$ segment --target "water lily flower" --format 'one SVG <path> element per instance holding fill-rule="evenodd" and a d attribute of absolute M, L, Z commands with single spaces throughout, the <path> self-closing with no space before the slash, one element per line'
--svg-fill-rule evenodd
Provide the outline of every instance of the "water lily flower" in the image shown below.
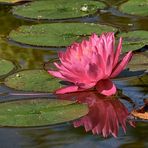
<path fill-rule="evenodd" d="M 130 60 L 132 56 L 132 51 L 128 52 L 121 60 L 120 55 L 122 47 L 122 38 L 119 39 L 119 42 L 117 48 L 115 46 L 115 39 L 113 31 L 108 33 L 103 33 L 99 38 L 96 34 L 92 34 L 92 36 L 88 39 L 90 40 L 84 40 L 80 43 L 75 43 L 68 47 L 66 51 L 60 52 L 58 53 L 59 57 L 60 63 L 55 62 L 54 64 L 57 68 L 59 70 L 52 71 L 54 70 L 48 70 L 48 73 L 52 75 L 65 81 L 67 81 L 72 82 L 70 86 L 63 87 L 56 91 L 57 94 L 62 94 L 67 93 L 87 90 L 92 88 L 96 88 L 97 92 L 102 94 L 108 96 L 112 95 L 116 93 L 116 87 L 111 80 L 111 78 L 113 78 L 120 74 L 120 73 L 126 66 Z"/>

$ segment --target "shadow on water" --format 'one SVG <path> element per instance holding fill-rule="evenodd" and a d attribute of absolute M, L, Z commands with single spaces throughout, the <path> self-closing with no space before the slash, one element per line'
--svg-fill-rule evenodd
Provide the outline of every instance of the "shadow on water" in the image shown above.
<path fill-rule="evenodd" d="M 68 148 L 83 147 L 87 148 L 94 147 L 92 148 L 125 147 L 148 147 L 147 139 L 148 131 L 147 132 L 148 124 L 145 122 L 137 122 L 136 128 L 134 128 L 127 124 L 127 131 L 126 136 L 121 128 L 119 128 L 119 133 L 117 138 L 110 136 L 107 138 L 103 138 L 102 136 L 94 135 L 90 132 L 86 133 L 83 128 L 73 128 L 72 124 L 66 123 L 62 125 L 51 127 L 45 126 L 47 127 L 29 128 L 8 128 L 0 127 L 0 148 L 17 148 L 22 147 L 33 148 L 31 147 L 40 148 Z M 20 64 L 23 69 L 41 68 L 44 62 L 56 57 L 56 51 L 47 50 L 21 47 L 11 44 L 7 42 L 7 37 L 9 33 L 12 29 L 15 29 L 21 25 L 34 24 L 40 23 L 41 21 L 36 22 L 15 18 L 11 13 L 11 6 L 0 5 L 0 57 L 14 61 Z M 73 19 L 65 20 L 61 20 L 58 22 L 89 22 L 105 24 L 117 27 L 119 29 L 122 31 L 137 30 L 148 30 L 148 18 L 144 17 L 134 16 L 121 13 L 118 9 L 122 3 L 127 0 L 119 0 L 121 1 L 114 0 L 110 2 L 106 0 L 101 0 L 107 2 L 107 6 L 104 10 L 99 10 L 95 15 L 82 18 Z M 115 82 L 118 88 L 122 89 L 122 93 L 132 99 L 131 103 L 124 95 L 125 99 L 120 99 L 120 104 L 125 105 L 128 109 L 130 111 L 135 107 L 136 108 L 143 105 L 143 99 L 148 98 L 148 84 L 147 80 L 148 76 L 146 75 L 140 78 L 135 78 L 132 80 L 122 81 L 124 82 L 119 81 Z M 0 101 L 35 97 L 35 94 L 25 95 L 15 95 L 19 92 L 10 89 L 0 84 Z M 49 94 L 37 94 L 36 97 L 42 96 L 51 97 Z M 49 22 L 47 19 L 45 22 Z M 133 103 L 136 105 L 133 107 Z"/>

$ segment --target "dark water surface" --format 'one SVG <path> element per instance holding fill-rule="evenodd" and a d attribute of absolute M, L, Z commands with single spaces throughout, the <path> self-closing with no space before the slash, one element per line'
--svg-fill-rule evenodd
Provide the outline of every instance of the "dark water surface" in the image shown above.
<path fill-rule="evenodd" d="M 120 128 L 119 133 L 117 138 L 112 137 L 104 138 L 101 136 L 92 135 L 91 132 L 86 133 L 83 128 L 74 128 L 72 124 L 68 123 L 61 125 L 52 127 L 28 128 L 0 128 L 0 148 L 17 148 L 21 147 L 26 148 L 75 148 L 79 147 L 92 148 L 114 148 L 118 147 L 141 148 L 148 147 L 148 122 L 140 121 L 136 123 L 136 127 L 134 128 L 128 125 L 126 135 Z M 8 42 L 7 36 L 12 29 L 15 29 L 21 25 L 26 24 L 36 24 L 41 22 L 31 22 L 16 18 L 11 14 L 11 6 L 0 5 L 0 57 L 11 60 L 20 64 L 22 69 L 27 69 L 42 68 L 43 62 L 47 61 L 52 58 L 56 57 L 57 53 L 57 50 L 37 49 L 20 47 Z M 118 7 L 124 0 L 120 0 L 107 1 L 109 6 L 105 9 L 98 12 L 97 16 L 85 17 L 86 18 L 66 20 L 68 21 L 81 22 L 91 22 L 105 24 L 109 25 L 114 26 L 123 31 L 136 30 L 148 30 L 148 18 L 144 17 L 133 16 L 122 13 L 118 11 Z M 119 81 L 115 83 L 122 88 L 124 94 L 131 98 L 134 103 L 136 107 L 143 105 L 143 99 L 148 98 L 148 87 L 142 84 L 142 82 L 137 86 L 128 85 L 128 83 L 133 84 L 131 83 L 139 78 L 135 78 L 135 80 L 123 82 Z M 27 96 L 11 96 L 7 94 L 13 91 L 5 87 L 1 83 L 0 88 L 0 101 L 15 99 L 27 98 Z M 127 101 L 121 100 L 124 103 L 130 112 L 133 108 L 133 105 Z"/>

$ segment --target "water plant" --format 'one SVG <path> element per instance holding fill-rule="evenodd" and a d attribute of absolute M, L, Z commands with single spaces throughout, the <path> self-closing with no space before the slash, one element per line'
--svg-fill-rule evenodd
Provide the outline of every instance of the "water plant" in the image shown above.
<path fill-rule="evenodd" d="M 95 34 L 94 34 L 90 37 L 88 41 L 84 40 L 80 43 L 75 43 L 68 47 L 66 51 L 64 52 L 59 52 L 59 55 L 60 63 L 54 63 L 55 65 L 58 69 L 57 71 L 48 70 L 48 73 L 63 80 L 68 81 L 72 83 L 71 85 L 60 89 L 56 91 L 57 94 L 61 94 L 79 91 L 83 91 L 95 87 L 99 93 L 109 96 L 115 94 L 116 92 L 116 87 L 112 82 L 110 79 L 115 77 L 119 75 L 121 72 L 126 66 L 130 60 L 132 56 L 132 52 L 131 51 L 126 54 L 124 58 L 120 59 L 120 55 L 122 47 L 122 38 L 120 38 L 118 46 L 117 46 L 115 50 L 115 42 L 114 33 L 110 32 L 111 33 L 105 33 L 100 35 L 100 37 L 99 37 Z"/>

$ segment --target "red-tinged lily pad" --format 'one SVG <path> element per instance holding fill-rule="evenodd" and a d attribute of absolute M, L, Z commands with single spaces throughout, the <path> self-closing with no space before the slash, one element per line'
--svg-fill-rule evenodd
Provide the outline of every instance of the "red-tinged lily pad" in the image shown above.
<path fill-rule="evenodd" d="M 40 99 L 31 99 L 16 101 L 12 101 L 1 103 L 0 104 L 0 126 L 22 127 L 38 126 L 51 125 L 58 124 L 66 122 L 72 121 L 81 117 L 87 114 L 88 110 L 87 106 L 83 104 L 77 104 L 73 101 L 60 100 L 50 99 L 46 99 L 42 98 Z"/>
<path fill-rule="evenodd" d="M 46 72 L 47 71 L 41 70 L 24 70 L 9 76 L 5 79 L 5 85 L 6 85 L 11 88 L 18 90 L 26 91 L 43 92 L 54 92 L 54 91 L 62 86 L 59 79 L 53 77 Z"/>

